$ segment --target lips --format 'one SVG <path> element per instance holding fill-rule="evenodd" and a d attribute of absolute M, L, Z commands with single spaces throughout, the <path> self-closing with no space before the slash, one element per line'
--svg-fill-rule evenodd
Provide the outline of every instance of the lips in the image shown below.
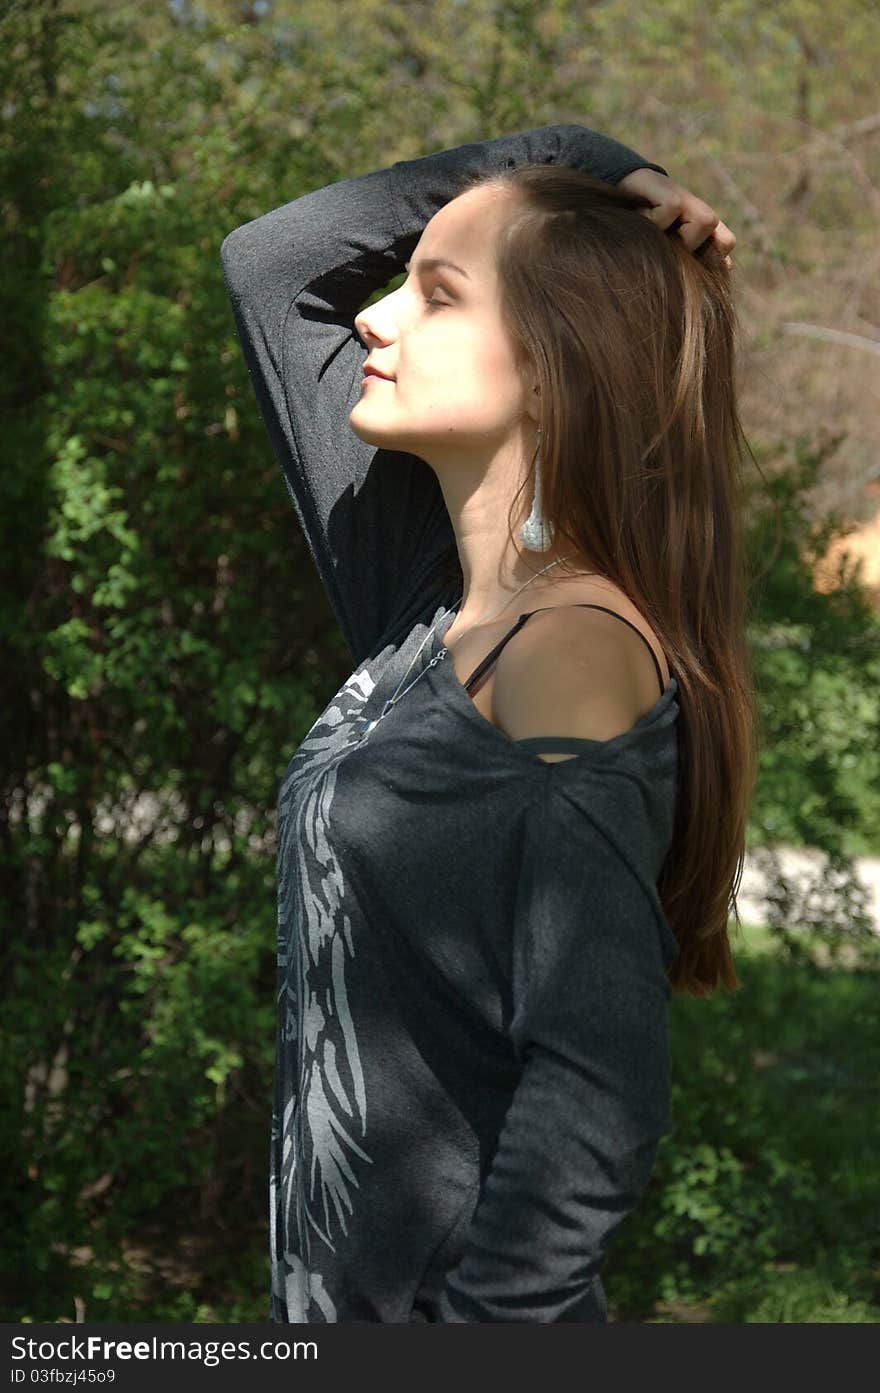
<path fill-rule="evenodd" d="M 363 370 L 363 376 L 376 376 L 386 380 L 395 380 L 388 375 L 381 372 L 373 367 L 365 366 Z"/>

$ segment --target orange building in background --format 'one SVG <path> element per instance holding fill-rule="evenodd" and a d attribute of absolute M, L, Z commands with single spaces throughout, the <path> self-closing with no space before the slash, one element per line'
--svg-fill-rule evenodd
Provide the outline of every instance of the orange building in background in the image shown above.
<path fill-rule="evenodd" d="M 835 573 L 838 563 L 844 552 L 849 552 L 849 570 L 859 558 L 862 562 L 862 581 L 865 588 L 872 594 L 875 606 L 880 608 L 880 509 L 874 517 L 861 525 L 852 532 L 835 540 L 814 570 L 814 587 L 822 593 L 827 593 L 836 587 Z M 867 485 L 865 493 L 880 497 L 880 480 Z"/>

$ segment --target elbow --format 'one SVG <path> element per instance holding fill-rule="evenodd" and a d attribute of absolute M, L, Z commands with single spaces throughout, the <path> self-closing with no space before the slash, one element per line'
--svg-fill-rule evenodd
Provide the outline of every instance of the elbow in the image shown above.
<path fill-rule="evenodd" d="M 219 257 L 222 267 L 227 274 L 238 258 L 239 228 L 235 228 L 224 237 L 219 250 Z"/>

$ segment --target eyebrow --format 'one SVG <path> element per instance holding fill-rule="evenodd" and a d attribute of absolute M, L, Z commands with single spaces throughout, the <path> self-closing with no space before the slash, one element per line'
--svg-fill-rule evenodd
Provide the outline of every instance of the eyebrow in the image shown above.
<path fill-rule="evenodd" d="M 422 258 L 418 265 L 418 271 L 428 271 L 442 266 L 454 270 L 464 277 L 470 279 L 469 275 L 463 268 L 447 258 L 439 257 L 432 258 Z M 412 263 L 407 261 L 404 269 L 409 271 Z"/>

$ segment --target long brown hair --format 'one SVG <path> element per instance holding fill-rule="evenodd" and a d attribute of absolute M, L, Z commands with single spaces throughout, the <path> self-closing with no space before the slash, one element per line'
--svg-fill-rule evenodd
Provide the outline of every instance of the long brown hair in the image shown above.
<path fill-rule="evenodd" d="M 559 571 L 576 575 L 587 563 L 621 587 L 657 633 L 679 687 L 678 788 L 672 844 L 656 887 L 680 952 L 668 975 L 674 992 L 706 997 L 720 987 L 739 989 L 728 937 L 728 915 L 742 928 L 735 900 L 743 869 L 748 812 L 757 775 L 759 718 L 746 632 L 749 592 L 739 469 L 745 451 L 752 455 L 738 416 L 734 353 L 738 329 L 724 255 L 710 239 L 695 252 L 639 212 L 647 200 L 578 170 L 549 164 L 470 176 L 459 192 L 492 185 L 514 192 L 495 247 L 504 319 L 520 365 L 535 372 L 541 389 L 541 510 L 574 555 Z M 511 540 L 519 555 L 512 516 L 524 521 L 531 503 L 535 471 L 528 470 L 507 517 Z"/>

